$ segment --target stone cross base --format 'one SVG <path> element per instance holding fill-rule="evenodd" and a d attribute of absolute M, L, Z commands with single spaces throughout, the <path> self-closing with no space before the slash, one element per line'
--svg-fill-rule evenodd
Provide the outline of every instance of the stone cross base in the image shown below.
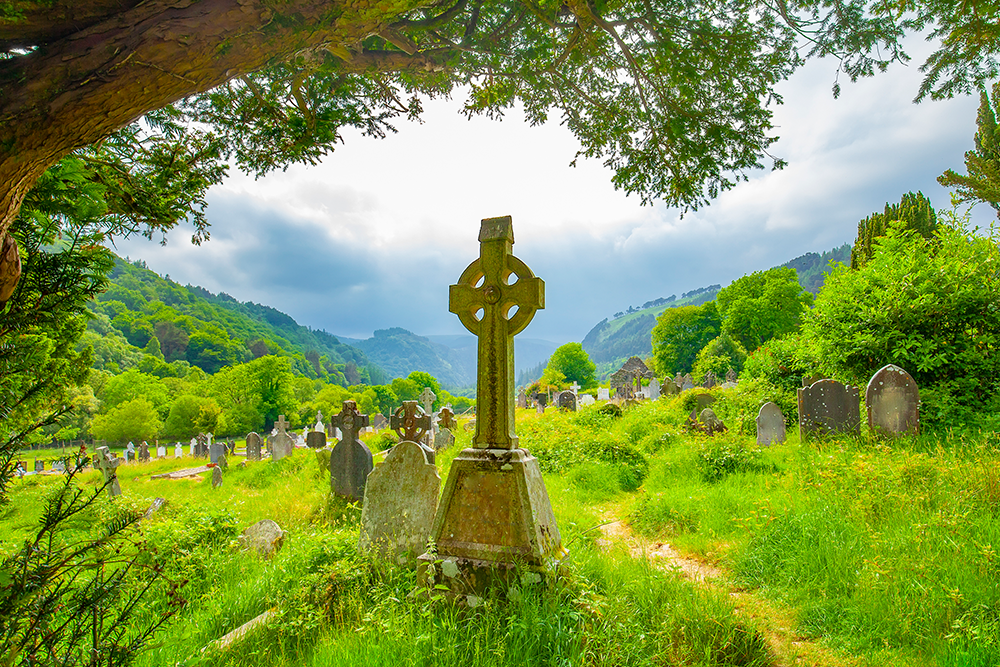
<path fill-rule="evenodd" d="M 470 449 L 464 450 L 454 459 L 436 515 L 432 535 L 438 553 L 421 555 L 419 569 L 425 576 L 417 580 L 422 582 L 448 575 L 438 566 L 428 574 L 428 566 L 440 560 L 456 564 L 465 575 L 472 575 L 476 569 L 522 567 L 537 571 L 545 571 L 552 561 L 566 556 L 537 460 L 524 449 Z M 451 586 L 452 581 L 437 581 Z"/>

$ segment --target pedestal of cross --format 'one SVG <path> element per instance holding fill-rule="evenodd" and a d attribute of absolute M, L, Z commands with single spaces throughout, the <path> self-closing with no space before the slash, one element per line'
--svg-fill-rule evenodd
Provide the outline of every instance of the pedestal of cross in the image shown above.
<path fill-rule="evenodd" d="M 457 284 L 450 287 L 450 309 L 478 339 L 477 408 L 476 429 L 471 447 L 454 458 L 436 516 L 432 536 L 438 552 L 421 555 L 418 579 L 430 585 L 445 584 L 455 595 L 481 591 L 498 573 L 513 572 L 518 565 L 543 572 L 565 553 L 537 461 L 525 450 L 519 448 L 514 426 L 514 389 L 513 336 L 523 330 L 532 319 L 536 310 L 544 307 L 544 284 L 525 264 L 510 253 L 513 240 L 511 217 L 483 219 L 479 238 L 482 254 L 462 274 Z"/>
<path fill-rule="evenodd" d="M 342 411 L 331 418 L 331 423 L 341 431 L 342 438 L 332 450 L 330 458 L 331 489 L 334 493 L 359 501 L 363 500 L 367 477 L 373 468 L 373 457 L 366 445 L 357 438 L 361 429 L 368 426 L 370 417 L 366 414 L 360 414 L 353 400 L 343 401 Z"/>
<path fill-rule="evenodd" d="M 432 420 L 431 415 L 427 414 L 418 406 L 417 401 L 404 401 L 402 406 L 391 415 L 389 425 L 397 434 L 402 442 L 413 442 L 418 444 L 423 452 L 427 463 L 435 465 L 435 450 L 420 441 L 432 427 Z"/>

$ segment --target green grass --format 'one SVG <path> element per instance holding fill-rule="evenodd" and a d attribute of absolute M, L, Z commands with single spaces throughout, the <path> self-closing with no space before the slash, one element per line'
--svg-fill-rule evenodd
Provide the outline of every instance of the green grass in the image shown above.
<path fill-rule="evenodd" d="M 995 434 L 940 434 L 883 443 L 864 436 L 802 445 L 792 429 L 787 443 L 761 450 L 737 429 L 713 439 L 684 433 L 685 397 L 639 405 L 616 419 L 589 407 L 576 414 L 517 411 L 520 443 L 538 457 L 568 557 L 547 587 L 516 583 L 485 596 L 474 610 L 431 598 L 417 589 L 414 572 L 368 559 L 356 549 L 360 508 L 328 494 L 329 482 L 310 451 L 298 450 L 289 460 L 231 465 L 219 490 L 206 481 L 152 480 L 150 475 L 200 463 L 191 458 L 120 467 L 123 497 L 100 507 L 73 527 L 82 536 L 120 508 L 145 509 L 155 496 L 169 499 L 166 507 L 140 527 L 140 560 L 161 568 L 167 579 L 187 582 L 180 592 L 189 602 L 140 659 L 139 665 L 676 665 L 776 665 L 765 638 L 766 630 L 735 614 L 727 591 L 698 585 L 607 545 L 597 526 L 626 516 L 637 534 L 723 566 L 737 586 L 790 610 L 798 633 L 868 665 L 938 665 L 942 667 L 995 667 L 1000 661 L 1000 441 Z M 7 554 L 29 536 L 58 477 L 27 477 L 12 484 L 12 504 L 1 510 L 0 549 Z M 289 534 L 284 547 L 271 561 L 238 550 L 238 532 L 262 518 L 275 519 Z M 272 607 L 280 616 L 233 648 L 220 652 L 213 641 Z M 745 394 L 719 392 L 719 414 L 738 416 L 749 411 Z M 472 434 L 459 428 L 457 445 L 437 456 L 443 483 L 453 458 L 470 440 Z M 156 588 L 136 619 L 151 618 L 165 609 L 164 588 Z M 80 482 L 97 487 L 101 474 L 89 471 Z"/>

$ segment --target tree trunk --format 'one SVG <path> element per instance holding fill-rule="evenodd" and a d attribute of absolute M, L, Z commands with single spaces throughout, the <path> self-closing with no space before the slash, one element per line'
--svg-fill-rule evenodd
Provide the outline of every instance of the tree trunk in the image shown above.
<path fill-rule="evenodd" d="M 0 240 L 5 236 L 24 198 L 43 171 L 71 151 L 97 141 L 148 112 L 187 96 L 211 89 L 232 78 L 310 50 L 329 50 L 348 59 L 362 39 L 381 30 L 392 18 L 429 0 L 288 0 L 278 3 L 261 0 L 147 0 L 27 54 L 0 61 Z"/>

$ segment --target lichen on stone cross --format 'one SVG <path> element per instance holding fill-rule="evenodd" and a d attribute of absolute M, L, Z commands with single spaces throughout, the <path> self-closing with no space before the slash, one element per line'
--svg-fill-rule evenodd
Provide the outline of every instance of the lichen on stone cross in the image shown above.
<path fill-rule="evenodd" d="M 465 269 L 456 285 L 450 287 L 450 311 L 458 315 L 463 325 L 478 338 L 477 408 L 476 429 L 472 444 L 474 448 L 513 449 L 517 447 L 517 438 L 514 432 L 514 355 L 513 336 L 523 330 L 532 319 L 536 310 L 544 308 L 544 282 L 535 276 L 525 263 L 512 255 L 511 247 L 514 242 L 511 217 L 483 219 L 480 232 L 481 256 Z"/>
<path fill-rule="evenodd" d="M 431 427 L 433 418 L 422 410 L 417 401 L 403 401 L 403 405 L 390 416 L 390 428 L 394 430 L 402 441 L 418 442 Z"/>
<path fill-rule="evenodd" d="M 116 457 L 113 458 L 108 447 L 103 446 L 96 449 L 96 460 L 93 465 L 102 471 L 104 482 L 108 489 L 109 495 L 113 497 L 121 494 L 121 489 L 117 478 L 116 469 L 123 461 Z"/>
<path fill-rule="evenodd" d="M 433 411 L 433 403 L 437 398 L 433 391 L 429 387 L 425 387 L 419 397 L 422 404 L 424 412 L 429 415 L 432 415 Z"/>
<path fill-rule="evenodd" d="M 342 411 L 331 418 L 332 425 L 340 429 L 342 436 L 341 441 L 352 442 L 357 440 L 361 429 L 369 425 L 369 416 L 366 414 L 360 414 L 357 408 L 355 401 L 351 400 L 343 401 Z"/>
<path fill-rule="evenodd" d="M 439 412 L 438 419 L 438 425 L 440 428 L 451 429 L 455 428 L 456 424 L 453 411 L 449 407 L 445 407 Z"/>

